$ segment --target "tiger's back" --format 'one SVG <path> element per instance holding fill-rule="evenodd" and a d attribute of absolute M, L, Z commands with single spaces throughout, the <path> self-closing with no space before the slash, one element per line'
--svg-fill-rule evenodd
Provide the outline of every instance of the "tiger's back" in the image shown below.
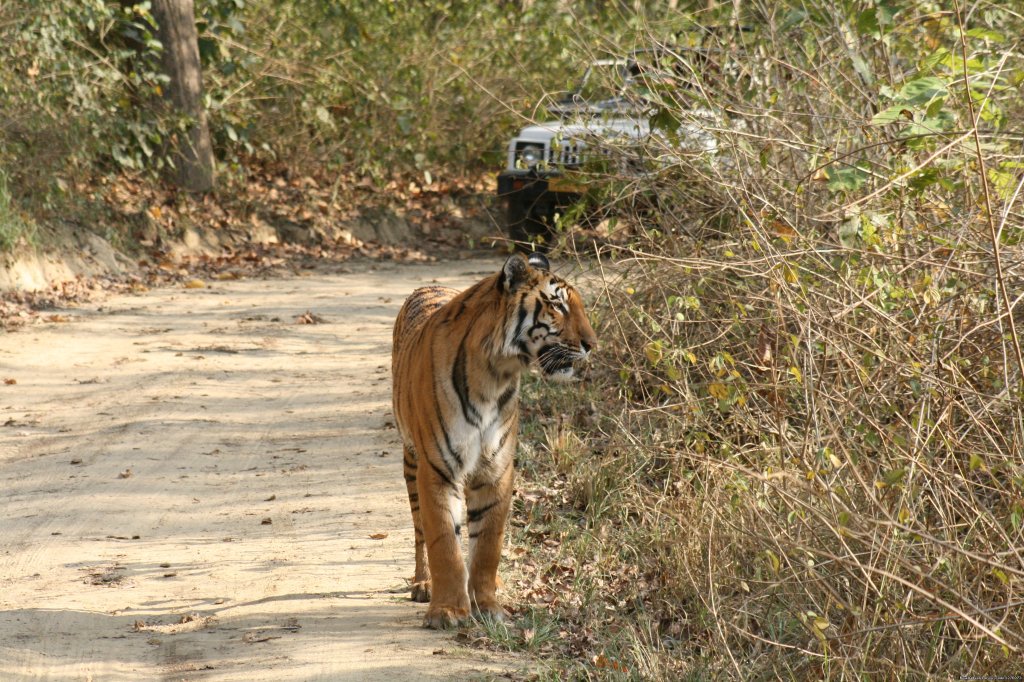
<path fill-rule="evenodd" d="M 403 304 L 396 319 L 393 331 L 392 376 L 407 376 L 407 366 L 416 361 L 414 357 L 410 357 L 410 352 L 414 349 L 430 317 L 458 294 L 458 290 L 447 287 L 430 286 L 416 289 Z M 400 419 L 398 405 L 402 402 L 404 390 L 415 388 L 404 382 L 393 382 L 393 404 L 396 421 Z M 398 429 L 402 431 L 401 421 Z"/>
<path fill-rule="evenodd" d="M 416 571 L 411 594 L 416 601 L 430 601 L 425 623 L 432 627 L 447 627 L 467 617 L 470 610 L 499 619 L 505 615 L 496 598 L 498 563 L 511 499 L 514 455 L 517 441 L 519 377 L 535 361 L 547 377 L 571 378 L 575 361 L 584 359 L 596 342 L 577 291 L 550 271 L 544 256 L 508 258 L 501 271 L 484 279 L 463 292 L 437 286 L 418 289 L 404 302 L 395 324 L 392 368 L 394 416 L 403 442 L 405 476 L 415 531 Z M 469 531 L 469 571 L 463 561 L 460 544 L 464 517 Z"/>

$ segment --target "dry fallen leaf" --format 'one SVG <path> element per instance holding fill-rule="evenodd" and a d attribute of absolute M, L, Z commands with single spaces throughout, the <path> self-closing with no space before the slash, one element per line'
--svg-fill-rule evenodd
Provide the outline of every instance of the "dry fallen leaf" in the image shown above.
<path fill-rule="evenodd" d="M 132 470 L 129 468 L 121 472 L 118 476 L 119 478 L 124 479 L 130 478 L 133 474 Z"/>
<path fill-rule="evenodd" d="M 206 283 L 199 279 L 193 279 L 186 282 L 183 286 L 187 289 L 201 289 L 206 287 Z"/>
<path fill-rule="evenodd" d="M 3 380 L 5 385 L 13 385 L 17 384 L 17 380 L 13 378 L 6 378 Z"/>
<path fill-rule="evenodd" d="M 620 672 L 628 672 L 628 668 L 623 664 L 613 659 L 608 658 L 603 654 L 593 656 L 592 661 L 597 668 L 604 669 L 608 669 Z"/>
<path fill-rule="evenodd" d="M 320 324 L 326 322 L 324 318 L 307 310 L 306 312 L 295 317 L 296 323 L 299 324 Z"/>
<path fill-rule="evenodd" d="M 378 540 L 386 538 L 390 535 L 386 532 L 379 532 L 381 533 L 376 533 L 369 535 L 370 539 Z"/>
<path fill-rule="evenodd" d="M 262 519 L 261 524 L 262 525 L 272 525 L 272 520 L 270 517 L 266 517 Z"/>

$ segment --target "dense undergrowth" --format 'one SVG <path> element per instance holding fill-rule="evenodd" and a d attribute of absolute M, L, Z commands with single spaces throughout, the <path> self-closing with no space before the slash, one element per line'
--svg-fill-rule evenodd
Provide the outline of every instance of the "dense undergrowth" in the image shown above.
<path fill-rule="evenodd" d="M 614 24 L 620 8 L 596 5 L 571 11 L 556 0 L 497 3 L 433 0 L 413 3 L 370 0 L 340 3 L 305 0 L 195 0 L 206 104 L 217 161 L 217 188 L 207 200 L 225 211 L 237 210 L 253 180 L 269 175 L 289 182 L 308 175 L 329 186 L 338 205 L 402 203 L 391 189 L 413 186 L 442 190 L 447 185 L 474 181 L 498 168 L 509 133 L 533 111 L 541 92 L 566 86 L 579 65 L 570 44 L 573 23 L 582 19 L 594 27 Z M 150 191 L 163 190 L 162 173 L 172 161 L 167 142 L 191 124 L 156 105 L 167 86 L 149 2 L 142 0 L 61 0 L 45 3 L 2 3 L 0 13 L 0 253 L 20 244 L 46 245 L 52 232 L 44 227 L 62 222 L 131 243 L 134 215 L 125 215 L 107 200 L 110 186 L 126 181 Z M 171 196 L 166 204 L 190 203 Z"/>
<path fill-rule="evenodd" d="M 544 645 L 558 663 L 554 677 L 646 679 L 915 679 L 1024 674 L 1024 405 L 1021 387 L 1022 145 L 1023 18 L 1009 3 L 952 4 L 895 2 L 745 3 L 738 18 L 732 6 L 666 27 L 652 21 L 648 37 L 685 61 L 699 45 L 716 63 L 695 70 L 689 87 L 655 89 L 652 101 L 662 134 L 652 137 L 643 155 L 660 160 L 641 177 L 628 173 L 583 174 L 606 210 L 603 228 L 626 236 L 626 245 L 608 247 L 586 266 L 600 275 L 588 290 L 602 345 L 590 381 L 570 394 L 535 385 L 524 453 L 513 594 L 551 619 Z M 673 136 L 697 120 L 695 107 L 718 112 L 716 157 L 680 155 Z"/>

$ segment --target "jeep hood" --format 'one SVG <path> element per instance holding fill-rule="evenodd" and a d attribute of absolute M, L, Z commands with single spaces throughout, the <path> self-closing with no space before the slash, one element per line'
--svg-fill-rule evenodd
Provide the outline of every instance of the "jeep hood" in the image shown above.
<path fill-rule="evenodd" d="M 528 126 L 522 129 L 517 137 L 520 141 L 531 141 L 545 144 L 557 135 L 566 140 L 585 140 L 589 138 L 604 138 L 628 137 L 639 140 L 650 134 L 649 122 L 643 118 L 595 118 L 586 120 L 572 121 L 550 121 Z"/>
<path fill-rule="evenodd" d="M 541 144 L 547 147 L 556 136 L 567 143 L 598 147 L 600 143 L 616 140 L 631 140 L 640 141 L 654 136 L 666 142 L 666 146 L 700 152 L 715 152 L 718 144 L 712 129 L 721 126 L 719 119 L 713 112 L 704 110 L 691 110 L 689 119 L 683 123 L 672 137 L 676 140 L 676 144 L 668 143 L 668 137 L 660 130 L 652 130 L 648 118 L 642 116 L 600 117 L 548 121 L 523 128 L 513 142 Z"/>

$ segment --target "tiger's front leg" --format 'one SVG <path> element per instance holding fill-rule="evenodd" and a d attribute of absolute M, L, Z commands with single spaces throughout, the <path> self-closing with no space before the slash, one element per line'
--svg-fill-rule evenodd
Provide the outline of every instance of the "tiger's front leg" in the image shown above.
<path fill-rule="evenodd" d="M 474 614 L 498 620 L 505 620 L 506 614 L 495 595 L 498 585 L 498 568 L 502 550 L 505 527 L 510 508 L 513 483 L 513 467 L 510 457 L 506 468 L 496 481 L 476 481 L 467 486 L 467 515 L 470 549 L 469 590 Z"/>
<path fill-rule="evenodd" d="M 459 541 L 462 508 L 461 499 L 454 484 L 423 457 L 420 462 L 417 480 L 419 489 L 420 511 L 430 575 L 430 605 L 425 616 L 424 625 L 437 630 L 457 625 L 468 618 L 470 603 L 467 591 L 466 572 Z"/>

